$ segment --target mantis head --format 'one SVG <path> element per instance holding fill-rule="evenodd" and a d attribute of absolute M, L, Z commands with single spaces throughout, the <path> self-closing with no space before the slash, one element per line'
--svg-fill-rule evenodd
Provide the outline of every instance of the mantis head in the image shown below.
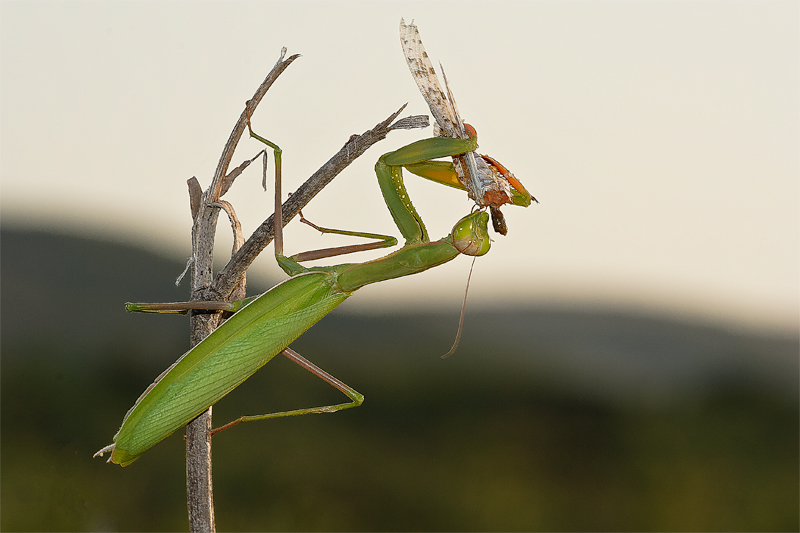
<path fill-rule="evenodd" d="M 484 255 L 489 251 L 490 245 L 490 240 L 487 227 L 489 216 L 485 211 L 477 211 L 462 218 L 453 228 L 452 233 L 453 245 L 462 253 L 467 255 L 478 256 Z"/>

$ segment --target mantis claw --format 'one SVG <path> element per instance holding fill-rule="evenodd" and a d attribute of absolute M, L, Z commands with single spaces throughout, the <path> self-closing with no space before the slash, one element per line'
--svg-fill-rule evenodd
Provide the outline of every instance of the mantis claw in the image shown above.
<path fill-rule="evenodd" d="M 114 452 L 113 451 L 115 447 L 115 444 L 111 444 L 97 451 L 93 456 L 93 458 L 98 457 L 103 457 L 104 453 L 110 452 Z M 108 463 L 112 462 L 112 456 L 108 456 L 110 457 L 105 461 Z"/>

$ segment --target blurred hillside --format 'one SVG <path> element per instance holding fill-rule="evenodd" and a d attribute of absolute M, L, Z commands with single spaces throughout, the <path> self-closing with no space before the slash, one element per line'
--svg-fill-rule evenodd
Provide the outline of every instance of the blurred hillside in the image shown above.
<path fill-rule="evenodd" d="M 332 415 L 300 417 L 239 427 L 215 437 L 215 502 L 220 530 L 736 530 L 785 531 L 798 529 L 798 338 L 767 337 L 619 311 L 604 313 L 534 307 L 496 310 L 470 305 L 460 351 L 444 362 L 438 356 L 448 350 L 458 321 L 457 309 L 450 315 L 348 315 L 346 304 L 294 343 L 293 347 L 367 396 L 364 406 Z M 188 290 L 173 285 L 184 259 L 160 257 L 132 247 L 53 234 L 4 230 L 0 237 L 1 283 L 0 529 L 24 531 L 85 530 L 186 530 L 183 441 L 179 431 L 125 470 L 90 457 L 109 441 L 139 393 L 187 348 L 186 318 L 125 314 L 123 302 L 185 300 Z M 284 360 L 276 359 L 214 408 L 218 425 L 237 416 L 340 401 L 338 394 Z"/>

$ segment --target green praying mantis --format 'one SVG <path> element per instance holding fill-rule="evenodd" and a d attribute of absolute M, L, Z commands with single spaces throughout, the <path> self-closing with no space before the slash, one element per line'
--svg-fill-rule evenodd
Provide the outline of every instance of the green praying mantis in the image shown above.
<path fill-rule="evenodd" d="M 397 245 L 397 239 L 391 236 L 316 227 L 320 232 L 374 239 L 371 243 L 312 251 L 289 256 L 283 254 L 281 207 L 281 150 L 277 145 L 253 132 L 248 119 L 249 134 L 272 149 L 275 157 L 275 258 L 289 278 L 259 296 L 227 304 L 225 310 L 235 313 L 210 335 L 183 355 L 148 387 L 125 416 L 112 444 L 98 451 L 95 456 L 110 452 L 109 461 L 126 467 L 159 442 L 188 423 L 239 385 L 279 353 L 291 359 L 345 394 L 350 401 L 333 405 L 242 417 L 214 430 L 213 434 L 242 422 L 305 414 L 333 412 L 361 405 L 364 396 L 293 351 L 288 345 L 363 286 L 424 271 L 452 260 L 460 255 L 481 256 L 490 250 L 487 207 L 495 218 L 503 203 L 527 207 L 533 198 L 506 169 L 487 156 L 476 156 L 477 136 L 472 128 L 462 124 L 451 96 L 436 101 L 436 105 L 445 105 L 452 124 L 443 124 L 441 108 L 433 113 L 446 135 L 418 141 L 380 157 L 375 167 L 378 183 L 387 207 L 406 243 L 401 248 L 381 258 L 365 262 L 306 268 L 300 262 Z M 403 181 L 403 168 L 422 177 L 466 191 L 476 200 L 477 208 L 456 222 L 450 234 L 431 242 L 424 224 L 411 202 Z M 401 38 L 412 73 L 420 84 L 413 66 L 419 62 L 428 62 L 426 84 L 443 97 L 431 68 L 414 25 L 407 26 L 401 21 Z M 489 200 L 489 193 L 471 184 L 493 183 L 509 193 L 501 201 Z M 166 308 L 157 304 L 128 304 L 128 311 L 165 312 Z M 487 161 L 477 169 L 487 175 L 472 176 L 474 165 L 459 163 L 468 157 Z M 433 110 L 434 104 L 423 89 L 423 94 Z M 416 39 L 414 46 L 407 46 L 409 37 Z M 432 160 L 453 157 L 453 162 Z"/>

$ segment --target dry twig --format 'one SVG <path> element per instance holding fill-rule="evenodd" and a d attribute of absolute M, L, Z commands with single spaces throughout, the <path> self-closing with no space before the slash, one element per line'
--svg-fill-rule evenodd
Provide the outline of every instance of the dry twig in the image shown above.
<path fill-rule="evenodd" d="M 201 195 L 199 185 L 193 178 L 189 183 L 191 209 L 194 222 L 192 233 L 192 276 L 191 301 L 230 301 L 245 298 L 245 271 L 255 258 L 272 240 L 274 235 L 273 216 L 264 221 L 243 245 L 238 246 L 242 241 L 241 232 L 232 205 L 220 199 L 250 160 L 228 173 L 234 151 L 246 128 L 247 114 L 243 110 L 224 148 L 210 186 Z M 190 526 L 192 532 L 215 532 L 211 470 L 211 407 L 206 412 L 187 425 L 187 491 Z M 282 206 L 283 225 L 287 224 L 307 203 L 353 161 L 394 129 L 411 129 L 428 126 L 428 116 L 410 116 L 394 122 L 406 105 L 362 135 L 353 135 L 337 153 L 305 182 Z M 224 209 L 229 216 L 235 236 L 233 257 L 214 279 L 212 268 L 215 230 L 220 209 Z M 221 313 L 192 313 L 191 326 L 191 346 L 196 345 L 213 331 L 221 322 Z M 274 81 L 299 55 L 285 57 L 286 51 L 284 47 L 278 61 L 246 105 L 252 113 Z"/>

